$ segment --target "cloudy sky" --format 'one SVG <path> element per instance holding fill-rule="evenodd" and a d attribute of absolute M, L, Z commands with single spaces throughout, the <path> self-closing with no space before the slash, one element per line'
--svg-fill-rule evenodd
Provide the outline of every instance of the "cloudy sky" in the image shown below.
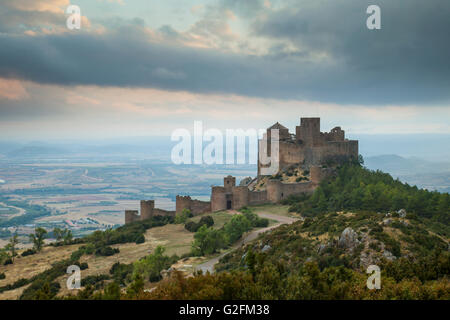
<path fill-rule="evenodd" d="M 450 133 L 450 1 L 446 0 L 202 0 L 0 0 L 0 137 L 5 138 L 75 138 L 160 135 L 169 135 L 176 128 L 191 128 L 194 120 L 202 120 L 206 128 L 265 128 L 278 120 L 293 130 L 301 116 L 321 116 L 324 131 L 340 124 L 349 133 Z M 66 8 L 71 4 L 79 5 L 82 15 L 81 30 L 69 30 L 66 26 Z M 381 8 L 381 30 L 367 30 L 367 6 L 375 4 Z"/>

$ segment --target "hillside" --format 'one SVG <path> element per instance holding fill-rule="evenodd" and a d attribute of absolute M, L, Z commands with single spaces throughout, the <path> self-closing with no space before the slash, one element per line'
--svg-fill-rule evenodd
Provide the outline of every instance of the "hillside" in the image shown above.
<path fill-rule="evenodd" d="M 42 251 L 29 256 L 17 257 L 14 263 L 0 267 L 6 279 L 0 279 L 0 298 L 7 299 L 224 299 L 450 299 L 450 226 L 449 222 L 450 210 L 449 195 L 419 189 L 400 182 L 387 174 L 353 165 L 338 168 L 335 175 L 322 182 L 314 194 L 291 197 L 282 204 L 257 206 L 190 217 L 187 211 L 174 219 L 160 218 L 131 224 L 103 232 L 98 231 L 87 237 L 70 242 L 45 247 Z M 76 264 L 82 267 L 82 290 L 70 291 L 65 288 L 67 265 Z M 368 290 L 366 268 L 370 265 L 376 265 L 381 268 L 382 290 Z M 214 274 L 202 274 L 194 270 L 213 270 Z"/>
<path fill-rule="evenodd" d="M 284 203 L 290 205 L 290 211 L 300 213 L 305 219 L 289 225 L 284 225 L 262 235 L 254 241 L 223 257 L 217 266 L 215 275 L 200 275 L 190 279 L 181 280 L 177 275 L 161 284 L 159 289 L 142 297 L 151 299 L 168 298 L 201 299 L 205 298 L 242 299 L 450 299 L 449 195 L 421 190 L 399 182 L 387 174 L 368 170 L 357 166 L 346 166 L 339 169 L 335 176 L 323 182 L 312 196 L 303 196 L 289 199 Z M 366 286 L 366 267 L 376 264 L 380 269 L 382 282 L 381 290 L 369 290 Z"/>

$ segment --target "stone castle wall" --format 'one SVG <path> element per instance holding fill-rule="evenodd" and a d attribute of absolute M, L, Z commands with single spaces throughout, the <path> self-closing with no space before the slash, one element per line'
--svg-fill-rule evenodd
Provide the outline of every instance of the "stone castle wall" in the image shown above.
<path fill-rule="evenodd" d="M 140 220 L 140 216 L 138 214 L 138 210 L 125 210 L 125 224 L 126 224 L 133 222 L 138 221 Z"/>
<path fill-rule="evenodd" d="M 267 191 L 265 190 L 261 191 L 249 191 L 248 202 L 249 205 L 256 205 L 263 204 L 267 203 Z"/>
<path fill-rule="evenodd" d="M 153 216 L 170 216 L 175 217 L 176 213 L 176 211 L 167 210 L 156 208 L 154 208 L 153 212 Z"/>
<path fill-rule="evenodd" d="M 206 212 L 210 212 L 211 210 L 211 202 L 207 201 L 202 201 L 194 199 L 193 199 L 189 196 L 177 196 L 176 199 L 176 214 L 180 214 L 184 209 L 186 209 L 190 210 L 193 215 L 198 215 Z"/>

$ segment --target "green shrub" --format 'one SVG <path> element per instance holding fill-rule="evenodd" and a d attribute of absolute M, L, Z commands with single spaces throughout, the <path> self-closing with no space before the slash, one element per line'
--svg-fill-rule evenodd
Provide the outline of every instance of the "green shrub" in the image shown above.
<path fill-rule="evenodd" d="M 210 227 L 214 225 L 214 221 L 212 217 L 208 215 L 208 216 L 201 217 L 200 221 L 197 223 L 190 221 L 185 224 L 185 229 L 191 232 L 197 232 L 197 231 L 200 227 L 204 225 L 208 227 Z"/>
<path fill-rule="evenodd" d="M 81 263 L 79 266 L 81 271 L 82 270 L 88 269 L 88 264 L 85 262 Z"/>
<path fill-rule="evenodd" d="M 126 282 L 130 277 L 133 271 L 133 264 L 122 264 L 118 262 L 116 262 L 111 268 L 109 272 L 114 280 L 116 282 L 120 284 L 124 285 Z"/>
<path fill-rule="evenodd" d="M 189 209 L 183 209 L 182 212 L 176 215 L 174 221 L 175 224 L 180 224 L 185 223 L 188 218 L 193 217 L 193 215 Z"/>
<path fill-rule="evenodd" d="M 143 234 L 139 234 L 136 238 L 135 242 L 136 244 L 140 244 L 145 242 L 145 236 Z"/>
<path fill-rule="evenodd" d="M 113 248 L 109 246 L 104 247 L 99 248 L 95 251 L 95 255 L 100 256 L 111 256 L 115 254 L 120 252 L 121 251 L 117 248 Z"/>
<path fill-rule="evenodd" d="M 185 224 L 185 229 L 191 232 L 196 232 L 199 228 L 200 227 L 197 223 L 193 221 L 190 221 Z"/>
<path fill-rule="evenodd" d="M 81 282 L 81 286 L 85 287 L 83 286 L 91 285 L 97 288 L 99 287 L 99 284 L 103 283 L 104 280 L 109 280 L 110 278 L 109 276 L 104 274 L 99 274 L 101 275 L 92 275 L 82 278 Z"/>
<path fill-rule="evenodd" d="M 36 250 L 32 249 L 28 249 L 24 251 L 21 255 L 23 257 L 31 255 L 36 254 Z"/>

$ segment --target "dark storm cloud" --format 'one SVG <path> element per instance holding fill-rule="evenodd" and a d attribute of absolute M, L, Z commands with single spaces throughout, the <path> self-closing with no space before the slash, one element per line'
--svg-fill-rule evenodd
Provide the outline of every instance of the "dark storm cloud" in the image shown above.
<path fill-rule="evenodd" d="M 185 90 L 202 93 L 227 93 L 271 98 L 316 100 L 326 102 L 374 104 L 405 104 L 409 103 L 426 104 L 447 102 L 450 97 L 450 45 L 448 39 L 450 28 L 450 4 L 449 0 L 419 1 L 366 1 L 362 0 L 320 1 L 295 1 L 292 6 L 274 11 L 267 10 L 252 23 L 252 35 L 284 41 L 295 47 L 294 51 L 286 51 L 287 44 L 275 43 L 267 55 L 262 57 L 217 52 L 219 51 L 166 45 L 148 42 L 144 29 L 138 26 L 121 27 L 102 35 L 82 33 L 28 37 L 0 34 L 0 76 L 26 79 L 41 83 L 68 85 L 87 85 L 137 87 L 151 87 L 169 90 Z M 366 7 L 376 3 L 382 8 L 382 29 L 374 31 L 366 29 Z M 250 15 L 251 10 L 241 9 L 246 14 Z M 315 59 L 324 55 L 328 59 Z M 164 26 L 166 32 L 173 29 Z"/>

